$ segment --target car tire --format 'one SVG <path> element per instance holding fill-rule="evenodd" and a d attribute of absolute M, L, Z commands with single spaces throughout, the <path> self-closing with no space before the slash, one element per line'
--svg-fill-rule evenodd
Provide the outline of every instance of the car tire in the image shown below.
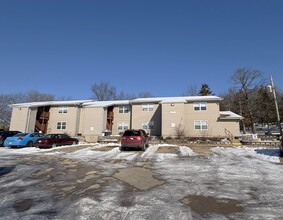
<path fill-rule="evenodd" d="M 29 141 L 26 146 L 29 147 L 33 147 L 33 142 L 31 141 Z"/>
<path fill-rule="evenodd" d="M 283 157 L 283 153 L 280 149 L 279 151 L 279 156 L 282 157 Z"/>
<path fill-rule="evenodd" d="M 77 143 L 78 142 L 74 141 L 73 140 L 72 145 L 76 145 Z"/>
<path fill-rule="evenodd" d="M 146 144 L 144 144 L 141 149 L 143 151 L 147 150 L 146 149 Z"/>
<path fill-rule="evenodd" d="M 121 145 L 119 148 L 120 151 L 123 151 L 124 149 Z"/>
<path fill-rule="evenodd" d="M 53 148 L 57 147 L 57 146 L 54 142 L 51 147 Z"/>

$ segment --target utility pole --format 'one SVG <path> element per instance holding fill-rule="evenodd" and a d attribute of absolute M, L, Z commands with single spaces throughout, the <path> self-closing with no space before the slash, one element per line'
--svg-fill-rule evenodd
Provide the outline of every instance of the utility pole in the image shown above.
<path fill-rule="evenodd" d="M 275 87 L 273 81 L 272 76 L 270 76 L 270 81 L 271 85 L 268 86 L 269 91 L 273 93 L 273 94 L 275 105 L 277 117 L 277 121 L 280 134 L 281 137 L 282 135 L 282 129 L 281 125 L 280 118 L 279 110 L 277 100 Z"/>

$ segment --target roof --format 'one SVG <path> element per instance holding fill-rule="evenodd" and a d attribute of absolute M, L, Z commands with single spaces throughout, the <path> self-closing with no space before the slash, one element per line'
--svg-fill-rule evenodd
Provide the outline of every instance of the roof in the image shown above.
<path fill-rule="evenodd" d="M 243 119 L 243 117 L 233 112 L 229 111 L 221 111 L 219 112 L 220 114 L 220 119 L 224 120 L 228 120 L 235 119 L 239 120 Z"/>
<path fill-rule="evenodd" d="M 130 103 L 146 103 L 144 102 L 153 103 L 163 103 L 161 104 L 170 103 L 183 103 L 197 101 L 219 101 L 223 100 L 223 98 L 216 96 L 183 96 L 179 97 L 168 97 L 150 98 L 140 98 L 132 100 Z"/>
<path fill-rule="evenodd" d="M 92 100 L 74 100 L 70 101 L 70 100 L 68 101 L 50 101 L 38 102 L 22 103 L 16 104 L 12 104 L 11 107 L 35 107 L 52 106 L 67 106 L 74 105 L 74 106 L 78 105 L 82 105 L 83 103 L 91 101 Z"/>
<path fill-rule="evenodd" d="M 85 107 L 107 107 L 115 105 L 128 105 L 129 103 L 129 101 L 127 100 L 114 100 L 112 101 L 97 101 L 87 102 L 82 105 Z"/>
<path fill-rule="evenodd" d="M 87 100 L 57 101 L 50 101 L 38 102 L 22 103 L 9 105 L 12 107 L 28 107 L 26 108 L 33 107 L 54 106 L 75 106 L 80 105 L 86 107 L 106 107 L 116 105 L 127 105 L 131 104 L 148 103 L 159 103 L 163 104 L 170 103 L 183 103 L 197 101 L 218 101 L 222 100 L 222 98 L 217 96 L 183 96 L 179 97 L 166 97 L 144 98 L 139 98 L 131 100 L 122 100 L 100 101 Z"/>

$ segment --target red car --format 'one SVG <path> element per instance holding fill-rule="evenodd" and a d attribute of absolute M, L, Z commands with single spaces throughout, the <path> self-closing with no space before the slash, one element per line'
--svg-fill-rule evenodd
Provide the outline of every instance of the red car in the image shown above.
<path fill-rule="evenodd" d="M 121 138 L 121 143 L 120 150 L 122 150 L 126 148 L 139 148 L 144 151 L 145 151 L 146 147 L 148 147 L 148 139 L 149 139 L 148 135 L 144 130 L 140 129 L 137 130 L 133 129 L 128 129 L 127 131 L 126 129 Z"/>
<path fill-rule="evenodd" d="M 79 140 L 75 138 L 71 138 L 71 137 L 65 134 L 48 134 L 41 138 L 37 139 L 34 143 L 34 145 L 35 147 L 44 148 L 57 147 L 55 146 L 69 145 L 78 144 Z"/>

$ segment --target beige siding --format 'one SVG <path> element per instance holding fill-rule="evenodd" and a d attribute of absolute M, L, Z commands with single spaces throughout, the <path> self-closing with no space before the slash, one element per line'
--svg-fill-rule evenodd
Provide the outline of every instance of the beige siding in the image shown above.
<path fill-rule="evenodd" d="M 220 136 L 218 135 L 217 126 L 217 120 L 219 116 L 219 103 L 211 102 L 206 102 L 207 104 L 207 109 L 204 111 L 195 111 L 194 108 L 194 103 L 192 102 L 190 103 L 185 104 L 185 108 L 186 128 L 186 136 L 199 137 L 203 137 Z M 196 130 L 194 126 L 196 120 L 207 121 L 208 123 L 208 129 L 206 130 Z"/>
<path fill-rule="evenodd" d="M 114 118 L 112 128 L 112 135 L 117 135 L 123 130 L 118 130 L 118 125 L 123 123 L 128 124 L 128 128 L 139 129 L 143 129 L 143 122 L 147 122 L 154 121 L 153 128 L 144 130 L 152 136 L 175 137 L 179 136 L 177 130 L 184 131 L 185 137 L 226 137 L 231 133 L 235 136 L 240 135 L 239 120 L 223 120 L 219 119 L 220 115 L 219 110 L 219 105 L 218 101 L 208 101 L 206 104 L 206 110 L 202 111 L 194 111 L 194 102 L 184 103 L 179 102 L 173 103 L 151 103 L 153 110 L 147 111 L 142 110 L 143 103 L 136 103 L 132 104 L 129 113 L 119 113 L 119 105 L 114 107 Z M 68 106 L 67 113 L 59 113 L 59 107 L 50 107 L 50 118 L 48 122 L 48 126 L 47 133 L 67 133 L 74 136 L 79 133 L 85 137 L 86 141 L 93 142 L 99 137 L 106 128 L 107 118 L 107 108 L 99 107 L 86 107 Z M 37 111 L 37 108 L 13 107 L 10 126 L 10 130 L 18 130 L 23 132 L 34 131 Z M 195 129 L 195 121 L 208 121 L 208 130 L 201 130 Z M 66 122 L 66 129 L 57 129 L 57 122 Z"/>
<path fill-rule="evenodd" d="M 12 114 L 10 124 L 10 130 L 17 130 L 22 132 L 26 132 L 27 122 L 27 121 L 29 118 L 28 116 L 29 112 L 29 108 L 25 108 L 23 107 L 19 108 L 15 107 L 12 110 Z"/>
<path fill-rule="evenodd" d="M 217 126 L 215 126 L 215 132 L 217 135 L 224 136 L 228 136 L 228 133 L 230 133 L 235 137 L 240 135 L 240 131 L 239 122 L 238 120 L 220 120 L 217 122 Z M 224 131 L 226 130 L 227 132 Z"/>
<path fill-rule="evenodd" d="M 185 112 L 185 107 L 184 103 L 173 103 L 171 104 L 162 104 L 162 136 L 165 137 L 174 137 L 178 136 L 178 132 L 180 134 L 178 131 L 186 131 L 186 123 L 185 125 L 186 120 L 184 112 Z"/>
<path fill-rule="evenodd" d="M 112 133 L 113 135 L 117 135 L 121 132 L 123 132 L 123 130 L 118 130 L 118 124 L 120 124 L 124 123 L 128 124 L 128 128 L 130 128 L 131 122 L 131 110 L 127 113 L 119 113 L 119 106 L 115 106 L 113 110 L 114 112 L 114 118 L 113 122 Z"/>
<path fill-rule="evenodd" d="M 59 113 L 59 111 L 60 107 L 51 107 L 49 113 L 50 111 L 50 117 L 48 122 L 48 126 L 47 133 L 66 133 L 72 136 L 73 136 L 77 135 L 78 131 L 77 130 L 77 124 L 79 123 L 78 119 L 78 115 L 80 111 L 80 110 L 78 107 L 70 106 L 68 107 L 67 108 L 67 113 Z M 66 122 L 66 129 L 57 129 L 57 123 L 60 122 Z"/>
<path fill-rule="evenodd" d="M 81 114 L 80 133 L 85 136 L 87 142 L 88 141 L 96 141 L 98 136 L 102 134 L 106 127 L 106 115 L 107 113 L 105 109 L 101 107 L 102 108 L 83 108 L 81 112 Z"/>
<path fill-rule="evenodd" d="M 142 111 L 142 104 L 133 104 L 132 107 L 132 128 L 135 129 L 142 129 L 142 123 L 145 121 L 154 121 L 154 124 L 153 129 L 144 129 L 145 131 L 151 135 L 156 136 L 160 136 L 161 134 L 161 105 L 157 104 L 153 104 L 153 111 L 146 112 Z"/>

